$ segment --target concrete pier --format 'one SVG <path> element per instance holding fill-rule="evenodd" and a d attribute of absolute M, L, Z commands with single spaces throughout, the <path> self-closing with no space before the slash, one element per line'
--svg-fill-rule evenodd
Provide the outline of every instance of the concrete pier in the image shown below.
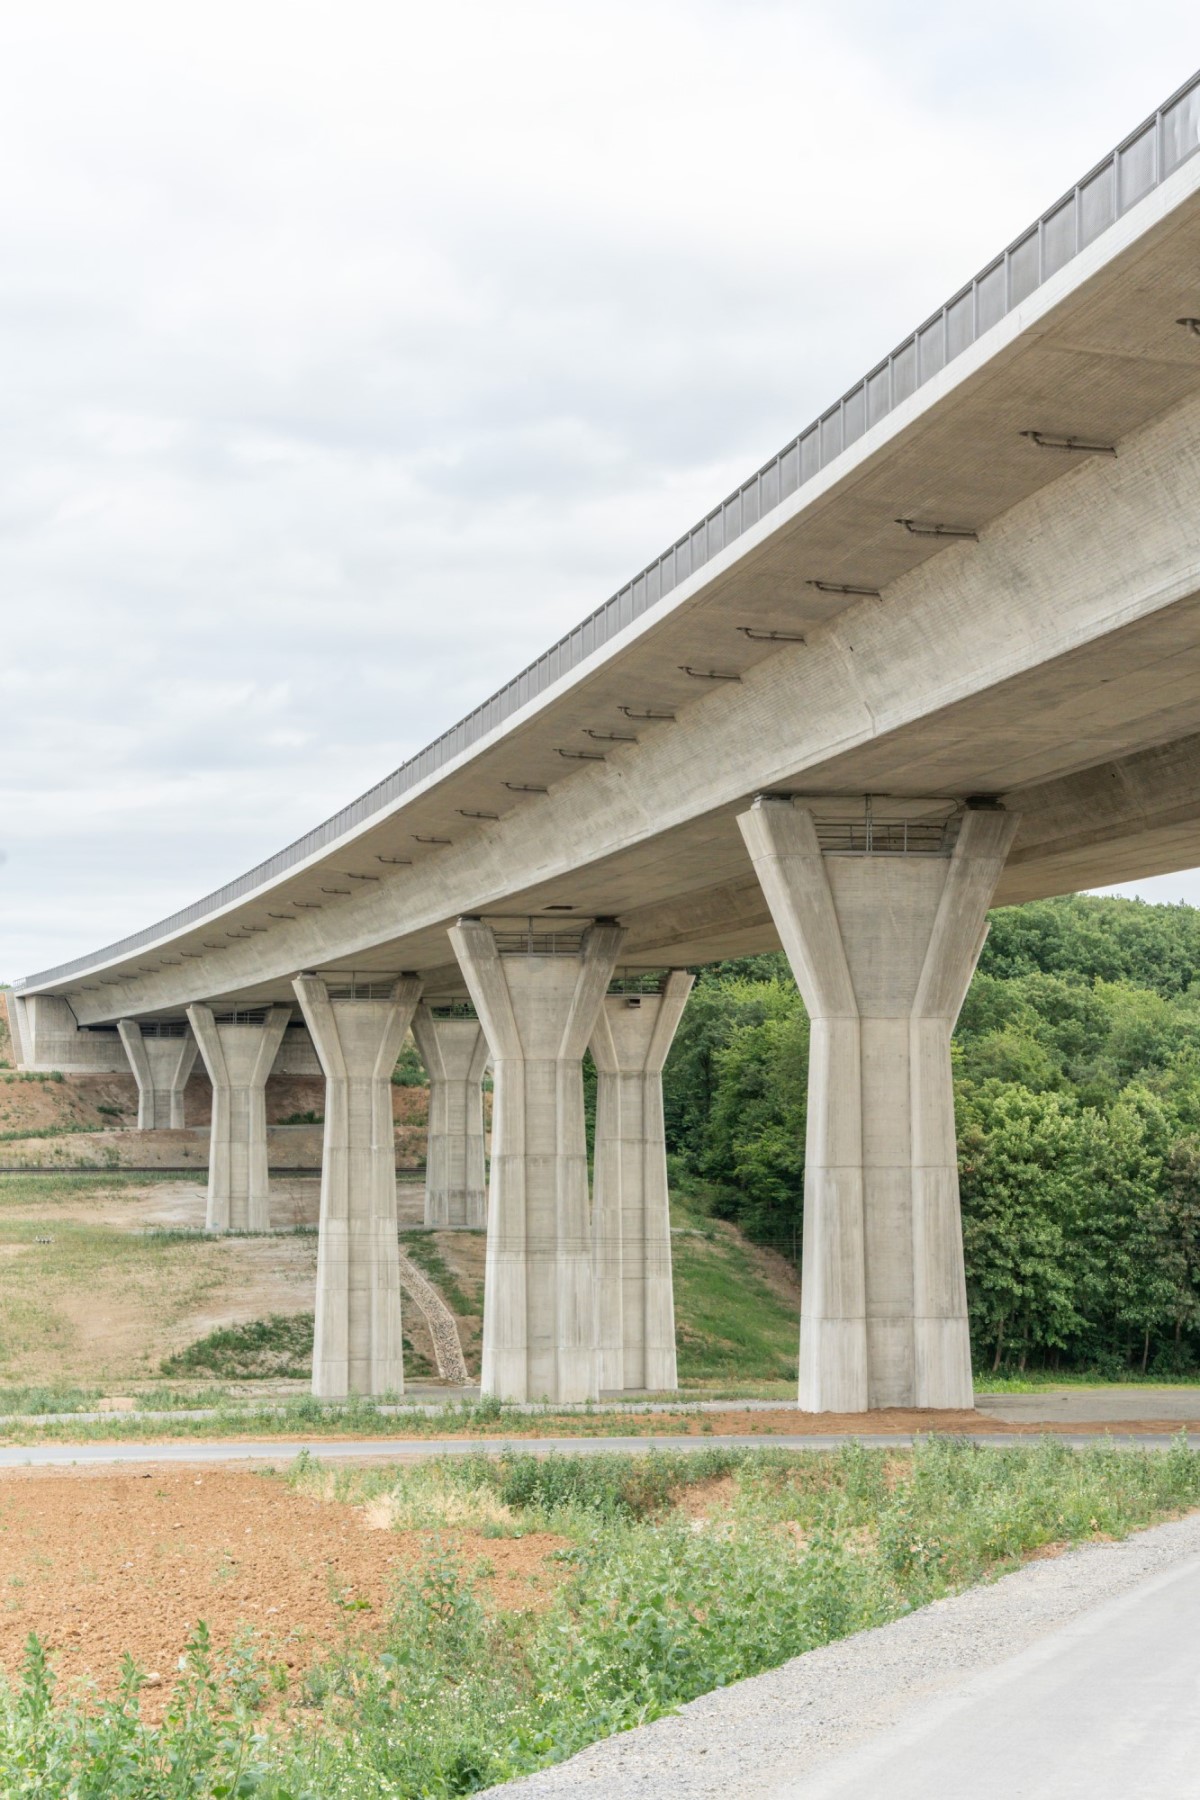
<path fill-rule="evenodd" d="M 479 1019 L 437 1015 L 423 1002 L 413 1015 L 412 1032 L 430 1082 L 426 1165 L 425 1226 L 480 1229 L 486 1225 L 487 1208 L 482 1078 L 491 1051 Z"/>
<path fill-rule="evenodd" d="M 599 921 L 580 936 L 555 938 L 547 932 L 499 938 L 480 920 L 463 919 L 449 931 L 452 943 L 494 1056 L 494 1101 L 485 1292 L 482 1390 L 505 1400 L 583 1401 L 598 1395 L 596 1325 L 581 1062 L 625 935 L 617 925 Z"/>
<path fill-rule="evenodd" d="M 895 851 L 904 835 L 887 833 L 871 853 L 823 849 L 813 814 L 789 800 L 765 796 L 738 821 L 811 1020 L 800 1352 L 800 1406 L 807 1410 L 854 1411 L 886 1406 L 969 1407 L 973 1397 L 959 1201 L 949 1038 L 986 935 L 987 910 L 1016 828 L 1016 816 L 994 809 L 964 812 L 952 848 Z"/>
<path fill-rule="evenodd" d="M 289 1006 L 270 1007 L 263 1016 L 217 1019 L 208 1006 L 194 1005 L 187 1008 L 187 1016 L 213 1086 L 206 1227 L 209 1231 L 268 1230 L 270 1219 L 265 1086 L 283 1040 L 291 1014 Z"/>
<path fill-rule="evenodd" d="M 312 974 L 295 978 L 294 988 L 326 1079 L 312 1392 L 321 1397 L 340 1398 L 352 1393 L 379 1395 L 404 1389 L 391 1077 L 420 994 L 420 980 L 407 976 L 358 997 L 331 995 L 327 981 Z"/>
<path fill-rule="evenodd" d="M 618 993 L 605 996 L 589 1043 L 597 1074 L 592 1230 L 597 1306 L 598 1380 L 602 1391 L 630 1389 L 672 1390 L 677 1384 L 669 1211 L 661 1072 L 695 977 L 680 970 L 670 972 L 660 993 Z"/>
<path fill-rule="evenodd" d="M 136 1020 L 123 1019 L 118 1022 L 118 1030 L 138 1087 L 138 1130 L 179 1129 L 185 1126 L 184 1090 L 196 1060 L 198 1045 L 190 1029 L 159 1035 L 152 1029 L 148 1036 Z"/>

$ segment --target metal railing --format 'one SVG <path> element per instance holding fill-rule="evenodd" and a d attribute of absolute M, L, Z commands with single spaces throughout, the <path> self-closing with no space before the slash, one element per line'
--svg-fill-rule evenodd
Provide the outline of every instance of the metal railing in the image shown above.
<path fill-rule="evenodd" d="M 532 926 L 522 931 L 495 931 L 494 938 L 497 953 L 502 956 L 578 956 L 582 950 L 586 933 L 577 930 L 563 931 L 536 929 Z"/>
<path fill-rule="evenodd" d="M 370 1000 L 391 1000 L 396 983 L 397 977 L 393 976 L 370 981 L 326 980 L 327 996 L 329 1000 L 365 1001 Z"/>
<path fill-rule="evenodd" d="M 161 921 L 91 954 L 39 972 L 14 984 L 18 990 L 44 985 L 130 952 L 192 924 L 277 877 L 376 814 L 476 742 L 582 662 L 811 479 L 1075 257 L 1200 148 L 1200 74 L 1195 75 L 1001 253 L 828 410 L 616 594 L 471 713 L 349 805 L 251 870 Z"/>
<path fill-rule="evenodd" d="M 958 833 L 959 817 L 933 821 L 875 819 L 868 813 L 866 817 L 847 819 L 820 819 L 815 822 L 818 842 L 823 853 L 847 856 L 951 856 Z"/>

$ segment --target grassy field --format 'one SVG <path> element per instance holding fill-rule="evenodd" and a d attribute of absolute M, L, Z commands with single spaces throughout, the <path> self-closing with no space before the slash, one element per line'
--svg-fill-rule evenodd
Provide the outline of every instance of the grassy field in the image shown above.
<path fill-rule="evenodd" d="M 304 1392 L 310 1371 L 316 1239 L 311 1223 L 271 1233 L 209 1237 L 203 1230 L 203 1178 L 141 1171 L 36 1173 L 0 1172 L 0 1412 L 86 1411 L 107 1395 L 125 1395 L 148 1407 L 219 1405 L 229 1415 L 241 1401 L 267 1430 L 263 1401 Z M 794 1400 L 800 1288 L 796 1271 L 783 1258 L 750 1244 L 732 1227 L 676 1201 L 672 1218 L 680 1388 L 692 1397 Z M 479 1371 L 484 1241 L 481 1233 L 405 1230 L 402 1245 L 456 1315 L 469 1369 Z M 1059 1386 L 1109 1386 L 1084 1376 L 1034 1374 L 1018 1378 L 980 1376 L 979 1392 L 1018 1393 Z M 406 1301 L 406 1368 L 410 1381 L 429 1378 L 432 1349 L 419 1313 Z M 301 1417 L 299 1429 L 315 1428 L 316 1421 Z M 285 1216 L 302 1218 L 298 1201 Z"/>
<path fill-rule="evenodd" d="M 124 1173 L 0 1174 L 0 1384 L 13 1387 L 107 1389 L 118 1393 L 161 1379 L 163 1362 L 222 1324 L 241 1324 L 258 1313 L 311 1311 L 315 1242 L 296 1238 L 216 1241 L 197 1231 L 154 1226 L 181 1207 L 203 1220 L 202 1177 Z"/>
<path fill-rule="evenodd" d="M 127 1662 L 111 1699 L 56 1693 L 52 1659 L 36 1636 L 28 1641 L 22 1674 L 0 1692 L 0 1791 L 17 1796 L 72 1794 L 76 1800 L 180 1800 L 202 1794 L 295 1800 L 390 1800 L 469 1793 L 563 1759 L 593 1741 L 662 1715 L 686 1700 L 862 1628 L 874 1626 L 1055 1548 L 1124 1532 L 1200 1504 L 1200 1456 L 1180 1444 L 1163 1456 L 1100 1449 L 1078 1456 L 1049 1441 L 1032 1450 L 984 1451 L 936 1440 L 907 1455 L 847 1445 L 826 1456 L 720 1450 L 683 1458 L 474 1457 L 403 1470 L 331 1471 L 306 1458 L 281 1477 L 298 1493 L 369 1509 L 373 1526 L 420 1537 L 425 1553 L 399 1573 L 382 1610 L 343 1594 L 348 1629 L 298 1669 L 273 1660 L 250 1631 L 219 1656 L 200 1620 L 165 1708 L 156 1697 L 155 1723 L 142 1719 L 143 1674 Z M 503 1541 L 539 1535 L 538 1570 L 521 1604 L 498 1605 L 493 1577 Z"/>
<path fill-rule="evenodd" d="M 216 1240 L 203 1233 L 202 1177 L 139 1171 L 36 1173 L 0 1172 L 0 1411 L 54 1410 L 56 1391 L 63 1406 L 86 1406 L 107 1393 L 161 1396 L 164 1379 L 197 1388 L 268 1380 L 303 1383 L 309 1374 L 316 1240 L 310 1228 L 267 1235 L 232 1235 Z M 799 1290 L 794 1271 L 781 1259 L 747 1244 L 731 1227 L 679 1208 L 673 1233 L 681 1383 L 691 1390 L 725 1391 L 750 1381 L 764 1397 L 783 1396 L 795 1380 Z M 483 1237 L 477 1233 L 408 1231 L 402 1244 L 457 1316 L 469 1368 L 478 1369 L 482 1315 Z M 408 1375 L 420 1379 L 431 1367 L 419 1314 L 406 1307 Z"/>
<path fill-rule="evenodd" d="M 799 1288 L 797 1273 L 781 1257 L 752 1246 L 730 1225 L 689 1212 L 676 1202 L 672 1238 L 679 1378 L 688 1387 L 750 1380 L 794 1385 L 797 1375 Z"/>
<path fill-rule="evenodd" d="M 1059 1389 L 1119 1390 L 1143 1387 L 1173 1387 L 1190 1388 L 1199 1385 L 1196 1375 L 1144 1374 L 1131 1370 L 1122 1374 L 1120 1380 L 1114 1381 L 1111 1377 L 1082 1372 L 1062 1372 L 1045 1370 L 1010 1376 L 995 1375 L 985 1371 L 975 1374 L 976 1393 L 1009 1394 L 1036 1393 Z"/>

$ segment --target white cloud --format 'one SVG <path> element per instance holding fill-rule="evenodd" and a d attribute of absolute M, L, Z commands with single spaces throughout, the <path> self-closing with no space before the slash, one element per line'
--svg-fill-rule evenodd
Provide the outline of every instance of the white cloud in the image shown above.
<path fill-rule="evenodd" d="M 609 593 L 854 379 L 1189 72 L 1177 62 L 1192 12 L 1173 0 L 1141 7 L 1024 0 L 997 10 L 826 0 L 454 0 L 433 9 L 405 0 L 214 0 L 202 7 L 47 0 L 0 16 L 0 585 L 0 845 L 7 853 L 0 974 L 31 970 L 150 921 L 285 843 L 436 735 Z"/>

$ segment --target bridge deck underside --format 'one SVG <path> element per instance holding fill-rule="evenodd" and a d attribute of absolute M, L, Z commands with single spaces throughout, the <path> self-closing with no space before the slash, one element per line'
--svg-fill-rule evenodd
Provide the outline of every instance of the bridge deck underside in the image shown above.
<path fill-rule="evenodd" d="M 997 902 L 1010 902 L 1200 864 L 1200 540 L 1194 526 L 1200 481 L 1200 339 L 1176 321 L 1200 313 L 1200 178 L 1191 164 L 1179 196 L 1156 222 L 1122 221 L 1106 254 L 1071 269 L 853 448 L 789 511 L 782 507 L 604 654 L 398 808 L 272 885 L 135 951 L 30 990 L 68 994 L 82 1023 L 179 1015 L 188 1000 L 243 1004 L 289 999 L 295 970 L 420 971 L 430 992 L 462 993 L 445 934 L 457 914 L 616 916 L 629 928 L 623 959 L 636 967 L 697 962 L 777 945 L 734 821 L 758 789 L 815 793 L 834 817 L 866 793 L 921 798 L 991 794 L 1022 815 Z M 1118 446 L 1115 460 L 1041 450 L 1021 434 L 1033 429 Z M 897 519 L 970 526 L 979 542 L 912 536 Z M 837 583 L 880 591 L 877 599 L 828 592 Z"/>

